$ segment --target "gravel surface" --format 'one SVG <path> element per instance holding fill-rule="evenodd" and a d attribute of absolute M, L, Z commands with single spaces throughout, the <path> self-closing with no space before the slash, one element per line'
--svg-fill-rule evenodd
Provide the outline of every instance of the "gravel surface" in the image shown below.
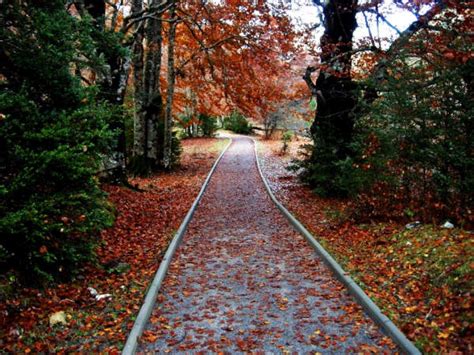
<path fill-rule="evenodd" d="M 301 235 L 296 232 L 273 204 L 265 191 L 256 166 L 253 142 L 247 138 L 236 138 L 223 157 L 174 257 L 139 347 L 141 352 L 193 352 L 197 351 L 250 352 L 346 353 L 357 352 L 395 352 L 395 346 L 364 313 L 341 284 L 337 281 Z"/>

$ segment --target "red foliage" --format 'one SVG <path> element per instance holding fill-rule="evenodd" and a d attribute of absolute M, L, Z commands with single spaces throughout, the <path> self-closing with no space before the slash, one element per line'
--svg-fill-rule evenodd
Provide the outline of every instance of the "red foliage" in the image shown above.
<path fill-rule="evenodd" d="M 134 191 L 124 187 L 104 186 L 117 212 L 117 217 L 114 227 L 103 232 L 98 250 L 99 265 L 88 265 L 75 281 L 41 290 L 20 287 L 0 303 L 1 346 L 4 351 L 25 353 L 32 352 L 101 351 L 117 353 L 133 323 L 133 316 L 137 314 L 147 287 L 157 269 L 162 256 L 174 232 L 179 226 L 197 194 L 222 145 L 216 145 L 216 139 L 196 139 L 183 141 L 184 153 L 181 168 L 174 172 L 157 175 L 147 179 L 141 178 L 130 181 L 139 186 L 144 192 Z M 56 311 L 64 311 L 67 315 L 67 325 L 49 326 L 49 316 Z M 100 293 L 111 293 L 113 298 L 97 301 L 91 295 L 87 287 L 92 287 Z M 119 274 L 109 271 L 121 262 L 130 264 L 130 270 Z"/>
<path fill-rule="evenodd" d="M 265 2 L 233 1 L 211 2 L 190 1 L 183 4 L 177 11 L 183 15 L 183 23 L 178 26 L 176 40 L 177 78 L 174 104 L 176 111 L 182 111 L 186 108 L 191 108 L 197 113 L 216 115 L 228 114 L 236 108 L 249 117 L 257 121 L 263 120 L 269 112 L 284 101 L 303 97 L 307 92 L 298 87 L 300 74 L 290 65 L 303 54 L 296 41 L 301 35 L 295 29 L 286 13 L 278 5 Z M 293 57 L 292 61 L 283 58 Z"/>

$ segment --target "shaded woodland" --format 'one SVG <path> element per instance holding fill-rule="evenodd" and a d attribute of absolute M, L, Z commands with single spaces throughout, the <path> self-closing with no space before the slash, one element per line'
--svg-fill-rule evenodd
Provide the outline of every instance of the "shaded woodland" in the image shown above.
<path fill-rule="evenodd" d="M 73 286 L 106 270 L 116 270 L 125 252 L 117 249 L 122 245 L 152 270 L 157 262 L 151 250 L 166 250 L 165 234 L 171 234 L 202 181 L 221 145 L 212 139 L 219 128 L 245 135 L 277 128 L 280 115 L 306 121 L 308 143 L 288 165 L 315 197 L 345 205 L 340 217 L 346 225 L 408 223 L 454 226 L 463 235 L 472 229 L 474 194 L 473 100 L 472 5 L 467 1 L 446 0 L 392 1 L 332 0 L 311 2 L 319 14 L 311 25 L 296 24 L 286 1 L 72 0 L 8 0 L 0 2 L 0 283 L 1 311 L 14 318 L 25 312 L 20 301 L 40 289 L 55 295 L 57 285 Z M 461 295 L 471 301 L 472 274 L 465 265 L 472 260 L 472 245 L 467 249 L 464 262 L 457 251 L 441 274 L 458 273 L 450 304 Z M 472 331 L 472 318 L 456 322 L 456 339 L 452 344 L 445 328 L 429 334 L 428 339 L 447 333 L 443 341 L 417 344 L 431 351 L 453 347 L 467 352 L 469 346 L 463 341 Z M 158 229 L 162 239 L 152 242 L 152 231 L 141 241 L 149 254 L 136 256 L 133 243 L 123 242 L 129 234 L 139 236 L 141 217 L 149 230 Z M 1 332 L 11 351 L 33 350 L 18 334 Z M 405 29 L 388 20 L 391 12 L 407 13 L 415 20 Z M 129 303 L 113 323 L 129 319 L 137 304 Z M 291 132 L 282 135 L 283 157 L 295 135 Z M 174 177 L 189 189 L 172 195 Z M 53 351 L 50 345 L 35 338 L 36 351 Z M 21 324 L 26 329 L 49 311 L 45 310 Z M 374 30 L 383 25 L 393 30 L 395 36 L 387 37 Z M 112 349 L 120 348 L 127 330 L 123 329 Z M 111 272 L 111 284 L 129 282 Z M 355 39 L 355 31 L 363 26 L 369 35 Z M 435 240 L 432 245 L 443 244 L 444 237 L 428 232 Z M 133 299 L 137 303 L 145 289 L 139 285 Z M 131 279 L 139 268 L 127 258 L 126 265 L 132 264 Z M 420 334 L 432 325 L 420 322 Z M 472 315 L 472 302 L 461 307 Z M 294 108 L 302 102 L 309 107 L 307 111 Z M 143 217 L 150 209 L 156 218 Z M 77 338 L 70 349 L 78 350 Z"/>

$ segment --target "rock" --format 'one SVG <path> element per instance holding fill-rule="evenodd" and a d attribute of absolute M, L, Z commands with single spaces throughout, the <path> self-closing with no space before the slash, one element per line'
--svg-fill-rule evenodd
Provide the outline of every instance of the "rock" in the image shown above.
<path fill-rule="evenodd" d="M 90 293 L 93 297 L 97 296 L 98 293 L 97 290 L 91 287 L 89 287 L 87 288 Z"/>
<path fill-rule="evenodd" d="M 421 222 L 420 221 L 416 221 L 408 224 L 406 224 L 405 228 L 408 229 L 412 229 L 420 226 L 421 224 Z"/>
<path fill-rule="evenodd" d="M 19 337 L 20 336 L 20 332 L 17 328 L 14 328 L 10 329 L 10 330 L 8 334 L 11 336 L 15 337 Z"/>
<path fill-rule="evenodd" d="M 450 229 L 454 228 L 454 224 L 450 223 L 452 222 L 446 221 L 441 227 L 443 228 Z"/>
<path fill-rule="evenodd" d="M 49 316 L 49 320 L 50 326 L 52 326 L 56 324 L 60 324 L 65 325 L 67 324 L 66 315 L 67 314 L 63 311 L 58 311 Z"/>
<path fill-rule="evenodd" d="M 112 298 L 112 295 L 108 293 L 104 294 L 99 294 L 97 290 L 91 287 L 88 287 L 88 289 L 92 297 L 94 297 L 96 301 L 101 301 L 99 300 L 105 299 Z"/>
<path fill-rule="evenodd" d="M 101 301 L 99 300 L 105 299 L 112 298 L 112 295 L 110 294 L 99 294 L 95 296 L 96 301 Z"/>

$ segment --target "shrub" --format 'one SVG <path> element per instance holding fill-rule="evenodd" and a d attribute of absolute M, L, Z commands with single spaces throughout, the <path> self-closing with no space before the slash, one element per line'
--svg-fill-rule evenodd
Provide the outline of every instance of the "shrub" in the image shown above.
<path fill-rule="evenodd" d="M 236 111 L 234 111 L 228 116 L 224 118 L 224 122 L 223 123 L 224 129 L 230 130 L 236 133 L 241 134 L 247 134 L 251 133 L 252 129 L 251 125 L 247 118 L 240 113 Z"/>
<path fill-rule="evenodd" d="M 187 109 L 184 114 L 179 115 L 177 121 L 179 127 L 183 129 L 182 133 L 183 137 L 195 137 L 199 135 L 205 137 L 213 137 L 218 128 L 217 122 L 217 118 L 201 113 L 197 117 L 191 113 Z"/>
<path fill-rule="evenodd" d="M 0 245 L 1 255 L 0 266 L 3 271 L 13 268 L 19 271 L 23 279 L 39 284 L 58 279 L 64 279 L 75 273 L 82 262 L 94 258 L 93 248 L 98 232 L 113 221 L 104 193 L 100 190 L 95 176 L 102 155 L 107 154 L 113 135 L 108 125 L 111 115 L 108 105 L 95 102 L 95 92 L 93 88 L 85 89 L 71 73 L 71 65 L 79 56 L 77 45 L 88 38 L 78 30 L 76 20 L 67 13 L 62 1 L 51 1 L 32 6 L 17 3 L 7 6 L 3 15 L 10 22 L 10 27 L 1 27 L 0 37 L 4 39 L 6 58 L 0 67 L 0 75 L 4 89 L 0 96 L 0 133 L 2 154 L 0 176 Z"/>
<path fill-rule="evenodd" d="M 181 114 L 178 115 L 177 120 L 177 126 L 183 130 L 181 133 L 183 138 L 185 138 L 196 137 L 198 133 L 197 124 L 198 122 L 193 113 L 188 110 L 185 110 L 185 112 Z"/>
<path fill-rule="evenodd" d="M 305 157 L 301 160 L 294 160 L 289 167 L 290 170 L 298 172 L 302 181 L 312 187 L 314 192 L 319 195 L 324 197 L 343 196 L 343 197 L 357 193 L 357 185 L 352 178 L 351 160 L 349 158 L 342 160 L 337 157 L 332 146 L 323 144 L 317 145 L 305 145 L 301 147 L 300 156 Z"/>
<path fill-rule="evenodd" d="M 216 118 L 205 114 L 200 114 L 199 117 L 199 127 L 203 137 L 213 137 L 218 128 Z"/>
<path fill-rule="evenodd" d="M 397 69 L 401 74 L 400 78 L 392 78 L 386 84 L 387 93 L 372 105 L 370 114 L 357 123 L 357 133 L 354 145 L 357 154 L 352 162 L 351 178 L 355 177 L 361 181 L 358 188 L 366 198 L 360 201 L 371 199 L 379 206 L 386 205 L 391 212 L 401 216 L 406 208 L 416 212 L 417 217 L 427 220 L 448 218 L 459 221 L 472 219 L 467 206 L 472 206 L 474 186 L 473 171 L 474 163 L 472 144 L 472 132 L 473 102 L 467 91 L 462 73 L 464 67 L 446 64 L 433 67 L 432 72 L 408 65 L 397 64 Z M 426 85 L 430 85 L 430 90 L 421 90 Z M 438 78 L 431 86 L 433 76 Z"/>

